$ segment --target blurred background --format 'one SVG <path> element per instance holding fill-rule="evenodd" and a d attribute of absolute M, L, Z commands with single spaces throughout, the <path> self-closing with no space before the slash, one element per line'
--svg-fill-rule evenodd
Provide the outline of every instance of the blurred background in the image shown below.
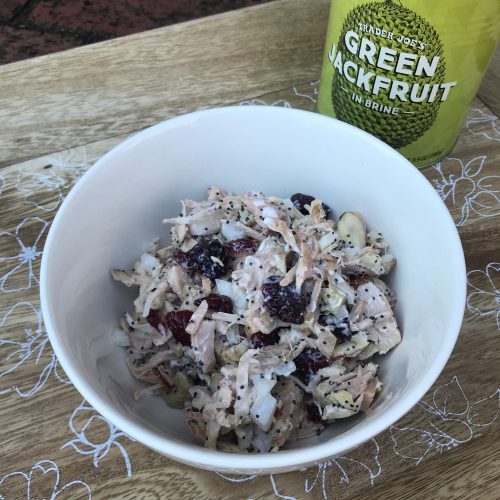
<path fill-rule="evenodd" d="M 264 3 L 272 0 L 0 0 L 0 64 L 8 63 L 113 38 L 240 8 Z"/>

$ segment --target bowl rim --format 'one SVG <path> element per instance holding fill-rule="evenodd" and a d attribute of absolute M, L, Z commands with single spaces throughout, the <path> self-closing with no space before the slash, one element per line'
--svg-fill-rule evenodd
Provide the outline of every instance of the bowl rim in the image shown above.
<path fill-rule="evenodd" d="M 56 356 L 72 383 L 84 398 L 101 414 L 119 429 L 146 446 L 175 460 L 199 467 L 221 472 L 264 473 L 277 469 L 290 470 L 302 468 L 309 464 L 318 463 L 353 449 L 384 431 L 407 413 L 429 390 L 447 363 L 459 335 L 465 309 L 467 282 L 465 260 L 459 234 L 450 213 L 434 188 L 421 172 L 397 151 L 370 134 L 349 124 L 315 113 L 303 110 L 270 106 L 243 106 L 239 105 L 206 109 L 174 117 L 132 135 L 106 153 L 78 180 L 59 208 L 50 228 L 43 251 L 40 275 L 40 287 L 41 307 L 47 333 Z M 292 114 L 302 119 L 323 123 L 332 128 L 345 129 L 353 136 L 358 136 L 363 142 L 383 149 L 399 161 L 391 168 L 406 169 L 410 180 L 424 184 L 423 188 L 428 190 L 428 194 L 436 198 L 441 209 L 441 217 L 448 220 L 455 250 L 454 260 L 458 263 L 456 271 L 462 276 L 461 288 L 455 293 L 458 309 L 449 330 L 455 334 L 449 335 L 431 368 L 390 408 L 379 417 L 364 427 L 335 437 L 325 442 L 291 450 L 281 450 L 275 453 L 243 454 L 213 450 L 160 435 L 131 420 L 112 407 L 105 398 L 101 397 L 73 366 L 70 354 L 59 341 L 59 335 L 56 329 L 52 305 L 47 284 L 47 276 L 50 272 L 51 258 L 51 248 L 57 235 L 60 223 L 76 195 L 111 158 L 122 155 L 127 149 L 140 143 L 144 139 L 210 115 L 229 115 L 240 114 L 261 115 L 264 120 L 271 115 L 283 115 L 289 120 Z M 461 305 L 457 300 L 461 296 Z"/>

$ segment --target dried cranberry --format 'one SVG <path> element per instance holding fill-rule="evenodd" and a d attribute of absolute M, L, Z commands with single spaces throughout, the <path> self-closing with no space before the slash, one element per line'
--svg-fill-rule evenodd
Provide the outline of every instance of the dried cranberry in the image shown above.
<path fill-rule="evenodd" d="M 279 334 L 280 328 L 273 330 L 270 334 L 265 334 L 261 332 L 256 333 L 251 336 L 250 341 L 253 348 L 260 348 L 266 346 L 273 345 L 278 343 L 280 339 Z"/>
<path fill-rule="evenodd" d="M 283 321 L 298 324 L 303 323 L 304 319 L 304 313 L 306 305 L 304 299 L 296 290 L 294 284 L 283 286 L 279 285 L 282 277 L 278 276 L 273 276 L 266 281 L 262 286 L 262 292 L 264 303 L 271 315 L 278 318 Z"/>
<path fill-rule="evenodd" d="M 305 407 L 307 415 L 310 421 L 314 423 L 315 424 L 322 424 L 323 422 L 321 415 L 317 406 L 313 401 L 306 403 Z"/>
<path fill-rule="evenodd" d="M 227 261 L 227 253 L 225 247 L 219 240 L 215 239 L 200 238 L 197 244 L 186 253 L 177 252 L 172 256 L 174 260 L 187 270 L 195 270 L 203 275 L 212 279 L 222 276 L 226 272 L 225 265 Z"/>
<path fill-rule="evenodd" d="M 147 315 L 146 320 L 149 324 L 151 326 L 156 329 L 158 329 L 162 319 L 158 310 L 156 310 L 150 309 L 148 316 Z"/>
<path fill-rule="evenodd" d="M 165 318 L 161 315 L 159 311 L 157 310 L 150 309 L 148 316 L 147 315 L 146 320 L 150 326 L 161 332 L 159 333 L 165 334 L 167 330 L 168 326 L 166 323 Z"/>
<path fill-rule="evenodd" d="M 334 328 L 333 333 L 337 339 L 341 342 L 346 342 L 351 340 L 352 336 L 351 331 L 350 333 L 349 323 L 345 322 L 340 324 Z"/>
<path fill-rule="evenodd" d="M 335 316 L 330 314 L 330 315 L 321 315 L 318 321 L 321 325 L 328 327 L 339 341 L 342 342 L 350 341 L 352 337 L 349 324 L 347 318 L 340 319 Z"/>
<path fill-rule="evenodd" d="M 174 261 L 186 269 L 193 269 L 194 267 L 194 262 L 191 261 L 186 253 L 180 250 L 176 250 L 171 256 Z"/>
<path fill-rule="evenodd" d="M 330 362 L 328 358 L 322 354 L 318 349 L 306 349 L 294 359 L 294 361 L 296 368 L 294 374 L 306 383 L 308 383 L 310 375 L 325 367 L 329 366 Z"/>
<path fill-rule="evenodd" d="M 174 261 L 180 264 L 182 263 L 182 262 L 185 258 L 185 252 L 184 252 L 181 250 L 175 250 L 172 254 L 171 256 Z"/>
<path fill-rule="evenodd" d="M 177 341 L 183 345 L 187 346 L 191 346 L 191 339 L 189 334 L 185 330 L 188 325 L 191 318 L 193 312 L 188 310 L 182 310 L 178 311 L 172 311 L 166 314 L 166 323 L 171 331 L 174 337 Z"/>
<path fill-rule="evenodd" d="M 230 241 L 226 242 L 225 246 L 228 256 L 234 257 L 252 254 L 256 252 L 259 243 L 255 240 L 249 239 L 237 239 Z"/>
<path fill-rule="evenodd" d="M 366 274 L 362 273 L 363 274 L 349 276 L 349 282 L 351 286 L 356 286 L 364 284 L 370 282 L 371 280 Z"/>
<path fill-rule="evenodd" d="M 203 300 L 207 301 L 209 309 L 210 309 L 216 312 L 233 313 L 233 303 L 230 297 L 224 295 L 220 295 L 215 293 L 212 293 L 204 297 L 195 300 L 195 305 L 199 306 Z"/>
<path fill-rule="evenodd" d="M 304 215 L 308 215 L 309 211 L 305 207 L 305 205 L 310 205 L 316 198 L 312 196 L 299 193 L 295 193 L 290 199 L 295 207 Z M 322 202 L 322 207 L 325 214 L 325 218 L 328 218 L 330 216 L 331 210 L 329 206 Z"/>

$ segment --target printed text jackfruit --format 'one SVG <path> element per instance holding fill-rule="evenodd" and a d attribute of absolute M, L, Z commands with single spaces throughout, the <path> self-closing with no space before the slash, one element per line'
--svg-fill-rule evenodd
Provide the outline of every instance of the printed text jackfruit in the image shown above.
<path fill-rule="evenodd" d="M 378 74 L 369 70 L 369 66 L 382 69 L 395 75 L 410 75 L 420 77 L 433 77 L 440 63 L 440 56 L 435 56 L 430 60 L 424 55 L 420 55 L 409 52 L 400 52 L 385 46 L 378 47 L 369 39 L 361 36 L 354 31 L 346 31 L 344 39 L 348 52 L 358 57 L 360 61 L 366 62 L 368 67 L 364 67 L 349 59 L 349 54 L 345 55 L 332 44 L 328 57 L 334 69 L 349 82 L 361 89 L 374 95 L 386 94 L 388 99 L 415 103 L 441 101 L 445 101 L 451 90 L 457 83 L 456 81 L 451 82 L 428 84 L 414 83 L 410 85 L 408 82 Z"/>

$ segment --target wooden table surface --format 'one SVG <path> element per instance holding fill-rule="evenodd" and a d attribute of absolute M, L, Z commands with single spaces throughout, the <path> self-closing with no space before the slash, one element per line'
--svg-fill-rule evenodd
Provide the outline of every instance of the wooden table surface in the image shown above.
<path fill-rule="evenodd" d="M 90 407 L 68 381 L 50 347 L 41 316 L 38 289 L 40 260 L 47 231 L 61 202 L 76 181 L 103 154 L 133 132 L 167 118 L 196 109 L 234 103 L 245 105 L 265 104 L 314 110 L 329 1 L 280 0 L 272 3 L 0 67 L 0 498 L 177 498 L 181 499 L 348 498 L 500 498 L 500 291 L 499 273 L 500 157 L 500 59 L 497 55 L 477 99 L 473 102 L 457 144 L 446 160 L 422 170 L 448 207 L 459 230 L 466 256 L 468 275 L 467 307 L 460 337 L 447 366 L 427 395 L 401 420 L 357 450 L 301 472 L 262 476 L 231 477 L 187 467 L 161 456 L 134 442 Z"/>

